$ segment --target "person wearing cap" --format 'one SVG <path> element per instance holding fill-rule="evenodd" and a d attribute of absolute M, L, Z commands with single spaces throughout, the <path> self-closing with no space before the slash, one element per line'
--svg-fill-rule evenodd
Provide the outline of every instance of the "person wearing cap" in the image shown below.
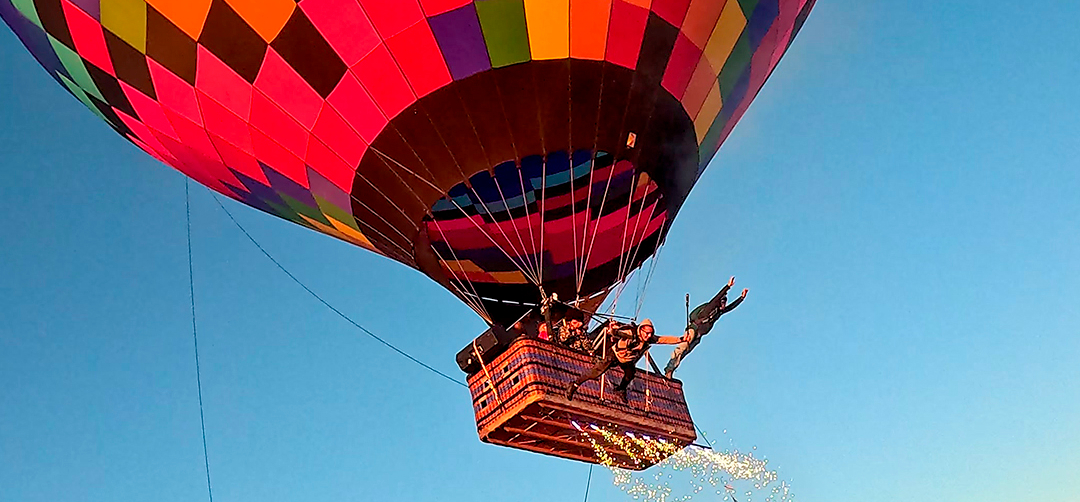
<path fill-rule="evenodd" d="M 623 378 L 615 389 L 615 393 L 622 401 L 626 402 L 626 390 L 637 372 L 636 364 L 652 344 L 666 344 L 671 345 L 690 340 L 686 335 L 682 337 L 662 336 L 655 335 L 655 329 L 650 319 L 645 319 L 638 325 L 622 325 L 612 320 L 605 329 L 605 339 L 610 340 L 601 353 L 601 359 L 592 367 L 570 384 L 566 390 L 566 398 L 571 401 L 579 386 L 583 383 L 597 378 L 615 365 L 623 369 Z"/>
<path fill-rule="evenodd" d="M 665 368 L 665 376 L 671 380 L 675 371 L 684 357 L 690 353 L 700 342 L 701 338 L 709 333 L 720 316 L 736 308 L 746 297 L 749 289 L 744 289 L 739 298 L 727 304 L 727 293 L 734 284 L 736 278 L 732 276 L 727 284 L 708 302 L 699 306 L 690 312 L 684 336 L 686 340 L 679 343 L 674 350 L 670 359 Z"/>
<path fill-rule="evenodd" d="M 584 317 L 583 313 L 576 309 L 571 309 L 566 315 L 559 325 L 557 340 L 559 343 L 571 349 L 586 353 L 591 353 L 592 347 L 592 342 L 585 330 Z"/>

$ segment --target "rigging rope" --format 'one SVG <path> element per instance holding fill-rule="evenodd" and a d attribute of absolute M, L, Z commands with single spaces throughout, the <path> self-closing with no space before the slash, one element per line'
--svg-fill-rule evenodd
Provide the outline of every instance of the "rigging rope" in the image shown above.
<path fill-rule="evenodd" d="M 536 278 L 536 283 L 540 284 L 540 274 L 539 269 L 535 270 L 531 268 L 532 262 L 526 259 L 529 254 L 517 225 L 514 222 L 514 215 L 510 208 L 510 203 L 506 198 L 503 191 L 498 177 L 493 171 L 490 176 L 494 182 L 498 192 L 504 209 L 510 217 L 510 225 L 514 232 L 522 248 L 521 254 L 522 260 L 525 264 L 530 266 L 530 271 Z M 490 210 L 485 202 L 476 191 L 475 187 L 470 187 L 483 206 L 485 211 L 497 226 L 511 248 L 516 252 L 518 252 L 511 241 L 502 224 Z M 527 203 L 523 192 L 522 197 L 523 204 Z M 519 176 L 522 169 L 518 168 Z"/>
<path fill-rule="evenodd" d="M 568 148 L 568 152 L 570 195 L 571 229 L 573 248 L 574 252 L 572 253 L 574 269 L 575 281 L 579 274 L 579 261 L 577 239 L 577 212 L 576 208 L 577 204 L 577 195 L 574 183 L 576 175 L 572 149 Z M 576 284 L 575 299 L 580 296 L 580 286 Z M 580 269 L 585 270 L 584 264 L 580 264 Z M 590 181 L 592 175 L 590 165 Z M 588 214 L 587 206 L 585 218 Z M 587 226 L 587 218 L 585 222 Z"/>
<path fill-rule="evenodd" d="M 532 223 L 532 216 L 529 211 L 529 202 L 524 184 L 523 175 L 523 168 L 518 169 L 519 181 L 522 197 L 522 205 L 526 214 L 527 227 L 529 230 L 530 241 L 532 249 L 534 265 L 538 273 L 538 277 L 543 281 L 542 268 L 541 251 L 537 249 L 537 245 Z M 530 187 L 533 185 L 530 182 Z"/>
<path fill-rule="evenodd" d="M 446 379 L 463 387 L 468 387 L 465 383 L 423 362 L 370 331 L 336 308 L 311 289 L 287 269 L 257 242 L 254 238 L 235 218 L 215 193 L 214 198 L 218 205 L 241 231 L 259 250 L 265 256 L 292 280 L 321 303 L 340 317 L 360 330 L 370 337 L 413 362 Z"/>
<path fill-rule="evenodd" d="M 448 246 L 451 256 L 457 268 L 461 273 L 461 278 L 458 277 L 457 273 L 447 260 L 442 255 L 435 246 L 431 246 L 431 249 L 447 270 L 450 271 L 456 281 L 463 286 L 467 284 L 472 291 L 472 296 L 466 291 L 464 287 L 454 286 L 460 294 L 460 298 L 470 306 L 473 310 L 490 324 L 492 322 L 491 317 L 486 308 L 481 297 L 472 280 L 468 279 L 468 275 L 457 256 L 453 248 Z M 448 241 L 441 226 L 437 220 L 431 219 L 444 241 Z"/>
<path fill-rule="evenodd" d="M 575 270 L 576 287 L 575 294 L 575 300 L 580 300 L 580 292 L 584 275 L 587 270 L 588 264 L 585 258 L 585 246 L 588 239 L 588 226 L 592 213 L 591 206 L 592 194 L 594 190 L 594 178 L 596 166 L 596 153 L 594 148 L 590 152 L 589 166 L 590 172 L 589 174 L 588 189 L 582 228 L 581 245 L 580 251 L 576 244 L 577 240 L 576 234 L 577 230 L 576 223 L 573 230 L 575 238 L 575 254 L 581 255 L 581 271 Z M 573 156 L 571 152 L 571 172 L 573 177 L 576 173 L 573 170 Z M 572 203 L 576 209 L 576 202 L 572 202 Z"/>
<path fill-rule="evenodd" d="M 695 428 L 705 441 L 707 445 L 711 448 L 714 444 L 709 440 L 705 434 L 696 423 L 694 424 Z"/>
<path fill-rule="evenodd" d="M 609 168 L 609 175 L 606 183 L 604 192 L 597 214 L 598 215 L 593 226 L 592 236 L 587 250 L 584 255 L 586 267 L 590 260 L 595 243 L 601 218 L 604 213 L 604 209 L 610 189 L 612 177 L 615 170 L 614 159 L 612 164 Z M 583 270 L 577 282 L 578 294 L 584 280 L 585 270 Z M 595 152 L 594 157 L 595 160 Z"/>
<path fill-rule="evenodd" d="M 655 192 L 649 190 L 649 186 L 646 184 L 638 211 L 634 216 L 635 223 L 630 243 L 631 248 L 626 251 L 630 254 L 625 264 L 625 270 L 621 274 L 625 279 L 634 269 L 633 263 L 636 259 L 636 257 L 642 246 L 640 241 L 637 245 L 633 244 L 638 241 L 638 230 L 642 222 L 641 216 L 650 193 Z M 659 205 L 659 201 L 654 201 L 649 217 L 645 222 L 645 229 L 643 229 L 643 234 L 648 230 L 648 226 L 651 222 Z M 633 201 L 628 206 L 628 219 L 629 217 L 629 211 L 632 207 Z"/>
<path fill-rule="evenodd" d="M 214 194 L 215 201 L 218 205 L 241 231 L 256 247 L 267 258 L 291 279 L 321 303 L 342 318 L 375 340 L 406 358 L 432 372 L 452 382 L 467 388 L 466 384 L 421 361 L 371 332 L 329 303 L 302 282 L 279 262 L 255 240 L 253 236 L 247 231 L 224 205 L 218 196 Z M 209 500 L 213 502 L 211 480 L 210 476 L 201 383 L 201 373 L 199 365 L 194 290 L 191 237 L 190 182 L 190 178 L 185 178 L 185 199 L 187 222 L 187 234 L 189 278 L 194 346 L 203 448 Z M 542 181 L 540 207 L 540 245 L 538 251 L 532 232 L 532 226 L 529 224 L 530 240 L 533 246 L 533 257 L 535 261 L 535 269 L 531 268 L 532 263 L 525 261 L 526 252 L 521 253 L 525 266 L 518 263 L 488 232 L 473 221 L 474 225 L 521 271 L 526 278 L 538 286 L 542 286 L 543 271 L 542 266 L 545 233 L 544 222 L 546 214 L 547 162 L 545 157 L 542 174 Z M 575 264 L 576 293 L 579 295 L 597 234 L 599 223 L 599 217 L 594 225 L 592 238 L 582 259 L 580 272 L 578 268 L 578 257 L 575 253 Z M 589 184 L 589 190 L 582 236 L 582 249 L 585 250 L 585 242 L 588 238 L 588 216 L 590 212 L 592 193 L 592 185 L 595 166 L 596 149 L 594 145 L 592 154 Z M 623 253 L 620 252 L 619 272 L 621 285 L 612 306 L 610 317 L 622 317 L 613 315 L 618 299 L 626 285 L 626 275 L 629 271 L 623 272 Z M 407 168 L 395 159 L 373 148 L 375 152 L 386 160 L 389 160 L 410 174 L 434 188 L 439 189 L 433 183 Z M 480 307 L 479 311 L 465 298 L 469 295 L 455 285 L 461 294 L 463 300 L 479 314 L 485 317 L 486 312 L 479 294 L 475 294 Z M 503 203 L 503 207 L 512 218 L 513 215 L 498 179 L 492 174 Z M 624 224 L 622 246 L 625 247 L 626 231 L 629 221 L 633 200 L 634 186 L 631 190 L 631 200 L 627 207 L 627 220 Z M 573 198 L 574 191 L 573 184 L 575 176 L 572 151 L 569 152 L 570 160 L 571 204 L 574 205 Z M 384 239 L 384 241 L 405 251 L 401 246 L 370 225 L 364 225 Z M 522 185 L 522 202 L 525 207 L 526 220 L 529 220 L 528 201 L 525 193 L 523 179 L 520 179 L 521 170 L 519 166 L 519 178 Z M 591 479 L 594 465 L 590 465 L 583 502 L 587 502 L 591 485 Z M 517 251 L 501 223 L 496 220 L 496 225 L 506 239 L 506 244 L 516 252 Z M 576 213 L 572 213 L 572 218 L 576 220 L 572 225 L 572 230 L 575 252 L 578 250 L 577 239 Z M 612 168 L 600 207 L 600 215 L 606 201 L 614 167 Z M 449 195 L 445 194 L 450 201 L 471 221 L 469 215 Z M 473 189 L 474 193 L 483 206 L 486 212 L 490 215 L 491 213 L 482 197 Z M 524 241 L 517 227 L 513 226 L 516 235 L 524 251 L 525 246 Z M 400 235 L 404 236 L 395 226 L 390 224 L 376 212 L 372 211 L 385 223 Z M 385 198 L 399 211 L 404 212 L 388 197 L 379 190 L 381 195 Z M 647 287 L 652 275 L 651 268 L 643 286 Z M 352 199 L 366 207 L 355 195 L 349 194 Z M 634 319 L 640 310 L 642 301 L 639 299 Z M 465 280 L 475 292 L 475 288 L 466 276 Z M 450 269 L 445 259 L 439 256 L 440 261 Z M 635 224 L 634 233 L 635 238 L 637 232 L 639 221 Z M 639 249 L 635 249 L 631 262 L 636 255 Z M 408 188 L 409 184 L 405 180 L 401 180 Z M 641 210 L 646 202 L 643 197 Z M 413 195 L 419 197 L 415 191 L 411 190 Z M 627 268 L 631 267 L 632 263 L 626 263 Z M 698 428 L 699 433 L 704 437 L 704 433 Z M 460 282 L 455 273 L 451 270 L 456 279 Z M 372 186 L 378 189 L 374 184 L 368 183 Z M 437 228 L 442 232 L 436 221 Z M 624 122 L 626 114 L 624 110 Z M 648 189 L 644 196 L 648 195 Z M 655 268 L 655 256 L 653 266 Z"/>
<path fill-rule="evenodd" d="M 520 263 L 497 242 L 492 235 L 475 221 L 451 196 L 447 198 L 466 218 L 471 223 L 500 251 L 504 254 L 511 263 L 529 280 L 539 286 L 539 278 L 534 277 L 529 270 Z M 444 193 L 439 187 L 428 180 L 420 176 L 395 159 L 371 146 L 372 151 L 384 159 L 391 162 L 398 167 L 419 180 L 426 183 L 433 189 L 441 193 Z M 512 243 L 507 242 L 512 248 Z M 506 232 L 500 232 L 505 236 Z"/>
<path fill-rule="evenodd" d="M 589 494 L 591 484 L 591 480 L 594 464 L 590 464 L 589 471 L 585 493 L 583 502 L 587 502 Z"/>
<path fill-rule="evenodd" d="M 643 306 L 650 282 L 652 278 L 658 262 L 666 243 L 666 240 L 659 244 L 656 251 L 650 259 L 651 261 L 649 270 L 641 287 L 638 293 L 638 303 L 634 314 L 634 318 L 638 317 Z"/>
<path fill-rule="evenodd" d="M 186 219 L 187 251 L 189 274 L 189 287 L 191 303 L 192 327 L 194 343 L 194 355 L 196 370 L 202 442 L 209 500 L 213 502 L 206 433 L 203 399 L 201 385 L 201 371 L 199 362 L 195 303 L 192 255 L 191 224 L 190 193 L 190 178 L 185 178 L 185 197 Z"/>

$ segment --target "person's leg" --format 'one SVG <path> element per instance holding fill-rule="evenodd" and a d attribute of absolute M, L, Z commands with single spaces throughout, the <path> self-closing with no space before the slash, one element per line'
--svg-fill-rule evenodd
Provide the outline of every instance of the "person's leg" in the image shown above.
<path fill-rule="evenodd" d="M 569 385 L 566 391 L 566 396 L 568 400 L 572 400 L 577 388 L 584 382 L 597 378 L 610 368 L 615 360 L 613 352 L 610 355 L 600 360 L 591 368 L 582 374 L 573 382 Z"/>
<path fill-rule="evenodd" d="M 637 366 L 632 363 L 619 363 L 619 367 L 622 368 L 622 381 L 616 386 L 615 391 L 625 402 L 626 400 L 626 389 L 630 389 L 630 382 L 634 380 L 634 376 L 637 375 Z"/>
<path fill-rule="evenodd" d="M 695 331 L 690 341 L 677 344 L 668 363 L 665 368 L 665 376 L 670 379 L 673 378 L 673 374 L 685 356 L 687 355 L 696 347 L 700 340 L 700 336 Z"/>
<path fill-rule="evenodd" d="M 681 357 L 684 357 L 694 350 L 698 345 L 702 339 L 702 335 L 696 334 L 690 341 L 686 350 Z"/>
<path fill-rule="evenodd" d="M 685 354 L 689 352 L 689 342 L 679 342 L 673 351 L 670 359 L 664 369 L 665 375 L 669 379 L 673 378 L 673 374 L 681 362 Z"/>
<path fill-rule="evenodd" d="M 611 360 L 607 359 L 603 359 L 599 361 L 591 368 L 577 378 L 574 382 L 575 387 L 587 381 L 592 380 L 597 378 L 610 368 L 611 364 Z"/>

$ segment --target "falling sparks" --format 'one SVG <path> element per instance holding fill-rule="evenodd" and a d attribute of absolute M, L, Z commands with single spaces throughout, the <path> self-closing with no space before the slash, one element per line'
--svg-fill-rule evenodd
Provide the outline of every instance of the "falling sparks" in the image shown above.
<path fill-rule="evenodd" d="M 697 494 L 714 493 L 724 501 L 751 502 L 758 500 L 765 502 L 794 502 L 789 483 L 779 480 L 776 471 L 767 469 L 768 460 L 755 457 L 754 452 L 742 453 L 738 451 L 716 451 L 695 446 L 684 447 L 663 440 L 640 436 L 591 425 L 579 428 L 596 453 L 599 463 L 611 469 L 614 476 L 614 484 L 636 500 L 647 502 L 688 502 Z M 610 454 L 621 449 L 634 465 L 657 465 L 646 473 L 638 473 L 618 467 L 621 463 Z M 747 488 L 739 493 L 741 487 Z"/>

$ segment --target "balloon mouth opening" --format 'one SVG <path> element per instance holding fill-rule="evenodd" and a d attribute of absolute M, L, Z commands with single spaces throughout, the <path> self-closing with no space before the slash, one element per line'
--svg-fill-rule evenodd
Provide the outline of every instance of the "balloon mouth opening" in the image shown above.
<path fill-rule="evenodd" d="M 550 152 L 500 164 L 491 169 L 477 172 L 448 191 L 448 195 L 435 202 L 422 223 L 445 276 L 464 290 L 489 300 L 521 304 L 537 303 L 540 284 L 548 294 L 556 291 L 564 300 L 586 297 L 610 288 L 654 253 L 669 219 L 664 197 L 656 181 L 628 160 L 617 160 L 605 151 L 578 150 Z"/>

